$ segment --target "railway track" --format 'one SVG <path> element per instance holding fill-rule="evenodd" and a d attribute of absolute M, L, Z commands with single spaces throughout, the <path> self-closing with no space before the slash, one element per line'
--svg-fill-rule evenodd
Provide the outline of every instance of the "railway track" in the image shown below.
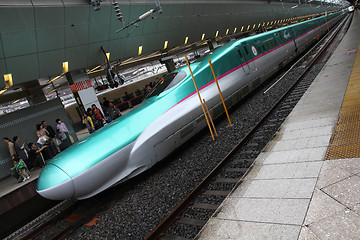
<path fill-rule="evenodd" d="M 161 238 L 170 239 L 185 232 L 183 226 L 186 225 L 185 229 L 193 229 L 193 232 L 184 234 L 193 238 L 201 228 L 223 200 L 232 190 L 251 167 L 253 162 L 256 157 L 266 145 L 270 139 L 267 138 L 270 132 L 275 132 L 291 110 L 296 104 L 313 80 L 302 81 L 293 85 L 291 93 L 284 93 L 283 98 L 288 100 L 279 100 L 276 105 L 277 110 L 268 111 L 267 116 L 257 123 L 246 135 L 218 165 L 196 189 L 173 210 L 171 214 L 146 238 L 149 239 L 157 239 Z M 111 207 L 111 204 L 121 197 L 126 188 L 132 187 L 131 184 L 124 184 L 121 192 L 112 191 L 108 191 L 100 196 L 96 196 L 89 201 L 73 202 L 63 209 L 59 210 L 55 210 L 50 214 L 54 216 L 48 218 L 41 223 L 31 224 L 18 232 L 18 238 L 13 235 L 7 239 L 15 238 L 30 239 L 63 239 L 72 235 L 79 228 L 85 224 L 92 224 L 96 219 L 96 214 L 101 211 Z M 303 73 L 298 79 L 306 79 L 305 74 L 310 71 L 310 65 L 316 65 L 315 60 L 305 60 L 298 64 L 303 66 Z M 308 55 L 313 55 L 312 59 L 321 58 L 322 54 L 315 54 L 313 49 Z M 32 232 L 28 234 L 25 232 Z"/>
<path fill-rule="evenodd" d="M 246 134 L 239 142 L 220 162 L 192 192 L 177 205 L 176 208 L 144 239 L 149 240 L 157 239 L 166 240 L 178 239 L 177 240 L 193 238 L 206 223 L 209 218 L 209 212 L 212 213 L 217 209 L 228 194 L 237 186 L 241 184 L 241 180 L 251 168 L 256 158 L 271 139 L 266 138 L 270 132 L 274 135 L 278 129 L 314 80 L 314 78 L 307 76 L 310 71 L 320 71 L 323 64 L 320 63 L 327 60 L 323 55 L 344 25 L 347 29 L 351 21 L 349 17 L 338 25 L 332 34 L 326 37 L 309 51 L 305 55 L 309 57 L 301 62 L 299 61 L 293 65 L 299 64 L 303 71 L 297 79 L 292 85 L 278 100 L 270 109 Z M 208 217 L 201 217 L 206 214 Z M 188 225 L 184 229 L 183 225 Z M 204 214 L 200 212 L 208 212 Z M 194 232 L 190 232 L 192 228 Z M 210 199 L 216 199 L 215 201 Z"/>
<path fill-rule="evenodd" d="M 97 220 L 96 215 L 98 212 L 108 208 L 121 197 L 123 193 L 127 191 L 130 186 L 129 184 L 124 186 L 121 192 L 115 191 L 109 191 L 104 194 L 85 201 L 79 201 L 72 199 L 65 200 L 25 226 L 4 239 L 21 239 L 25 240 L 40 239 L 55 240 L 64 239 L 74 233 L 79 228 L 84 225 L 90 226 L 96 223 Z"/>

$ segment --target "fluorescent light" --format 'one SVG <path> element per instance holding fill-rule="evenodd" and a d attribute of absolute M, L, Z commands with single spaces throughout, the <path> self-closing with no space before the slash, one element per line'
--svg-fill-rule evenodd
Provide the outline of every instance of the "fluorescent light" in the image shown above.
<path fill-rule="evenodd" d="M 9 74 L 5 74 L 4 77 L 5 84 L 5 88 L 9 88 L 13 86 L 12 74 L 11 73 Z"/>
<path fill-rule="evenodd" d="M 68 71 L 68 62 L 63 62 L 63 73 L 67 73 Z"/>
<path fill-rule="evenodd" d="M 15 101 L 11 103 L 11 105 L 16 103 L 20 101 L 20 99 L 16 100 Z"/>

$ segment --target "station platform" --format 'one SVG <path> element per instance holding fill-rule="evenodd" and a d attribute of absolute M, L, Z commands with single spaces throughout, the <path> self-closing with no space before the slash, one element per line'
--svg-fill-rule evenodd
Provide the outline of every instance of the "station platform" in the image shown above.
<path fill-rule="evenodd" d="M 17 183 L 17 179 L 11 176 L 5 178 L 0 181 L 0 216 L 5 213 L 11 210 L 37 195 L 36 188 L 37 184 L 37 180 L 39 176 L 42 169 L 35 169 L 30 171 L 31 177 L 30 179 L 24 182 Z M 78 140 L 80 140 L 88 136 L 89 136 L 89 132 L 86 128 L 76 132 Z M 122 111 L 122 115 L 130 111 L 135 108 L 133 108 Z"/>
<path fill-rule="evenodd" d="M 30 179 L 24 182 L 17 183 L 17 179 L 11 176 L 1 180 L 0 183 L 0 216 L 5 213 L 20 205 L 31 198 L 37 195 L 36 188 L 37 184 L 37 180 L 39 176 L 42 169 L 38 168 L 30 171 L 31 177 Z M 84 129 L 76 133 L 79 140 L 83 139 L 89 135 L 88 129 Z"/>
<path fill-rule="evenodd" d="M 354 12 L 352 23 L 347 33 L 331 57 L 315 80 L 280 128 L 274 138 L 265 148 L 255 161 L 251 169 L 238 185 L 220 206 L 195 239 L 222 239 L 360 239 L 360 53 L 360 12 Z"/>

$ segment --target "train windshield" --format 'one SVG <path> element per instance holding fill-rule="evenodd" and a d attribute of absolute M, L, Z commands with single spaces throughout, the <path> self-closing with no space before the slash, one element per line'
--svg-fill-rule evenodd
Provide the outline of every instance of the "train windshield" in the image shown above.
<path fill-rule="evenodd" d="M 156 96 L 165 91 L 173 87 L 184 79 L 186 76 L 187 75 L 185 71 L 181 70 L 181 71 L 175 73 L 171 73 L 169 74 L 159 81 L 158 82 L 152 90 L 146 97 L 146 98 L 150 98 L 154 96 Z"/>

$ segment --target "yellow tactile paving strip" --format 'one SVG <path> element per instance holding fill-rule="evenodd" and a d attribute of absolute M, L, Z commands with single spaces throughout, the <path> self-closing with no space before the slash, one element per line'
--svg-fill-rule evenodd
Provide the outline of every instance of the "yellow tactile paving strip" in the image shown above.
<path fill-rule="evenodd" d="M 359 45 L 356 58 L 354 64 L 352 71 L 339 115 L 338 121 L 333 134 L 331 138 L 329 147 L 325 159 L 335 159 L 352 158 L 356 158 L 360 157 L 360 55 L 359 51 L 360 49 L 360 45 Z"/>

